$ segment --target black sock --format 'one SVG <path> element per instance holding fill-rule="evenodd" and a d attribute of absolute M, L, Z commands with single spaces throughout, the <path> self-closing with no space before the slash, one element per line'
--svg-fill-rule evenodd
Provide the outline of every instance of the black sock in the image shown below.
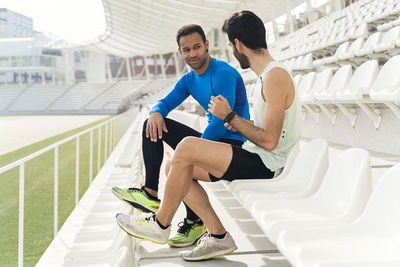
<path fill-rule="evenodd" d="M 225 234 L 215 235 L 217 234 L 211 234 L 212 237 L 214 237 L 218 239 L 223 239 L 226 235 L 227 232 L 223 233 Z"/>
<path fill-rule="evenodd" d="M 156 215 L 154 215 L 155 219 L 157 223 L 160 227 L 161 228 L 164 230 L 168 228 L 170 225 L 166 226 L 162 225 L 156 217 Z"/>
<path fill-rule="evenodd" d="M 148 192 L 145 190 L 144 186 L 140 189 L 144 191 L 147 196 L 151 199 L 156 201 L 160 201 L 157 197 L 153 196 Z"/>

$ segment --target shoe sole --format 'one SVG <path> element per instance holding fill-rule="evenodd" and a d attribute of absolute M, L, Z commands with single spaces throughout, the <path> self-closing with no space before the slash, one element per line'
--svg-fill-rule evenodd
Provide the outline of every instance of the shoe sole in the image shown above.
<path fill-rule="evenodd" d="M 198 258 L 186 258 L 182 256 L 183 259 L 187 261 L 201 261 L 210 259 L 216 257 L 225 255 L 230 254 L 236 250 L 237 250 L 237 247 L 232 250 L 231 250 L 217 254 L 218 255 L 211 255 L 206 257 Z"/>
<path fill-rule="evenodd" d="M 139 202 L 133 201 L 124 197 L 124 196 L 113 190 L 111 190 L 112 192 L 117 198 L 130 205 L 137 209 L 141 210 L 142 212 L 151 213 L 155 213 L 159 210 L 153 210 L 145 206 Z"/>
<path fill-rule="evenodd" d="M 181 243 L 175 244 L 169 241 L 168 240 L 168 244 L 170 247 L 179 248 L 191 246 L 197 242 L 204 234 L 206 232 L 204 232 L 198 236 L 194 241 L 185 243 Z"/>
<path fill-rule="evenodd" d="M 120 228 L 124 230 L 125 232 L 134 237 L 145 240 L 158 244 L 166 244 L 167 242 L 168 241 L 164 242 L 161 242 L 157 241 L 147 238 L 139 236 L 136 235 L 130 232 L 125 227 L 120 224 L 118 220 L 116 220 L 116 221 Z"/>

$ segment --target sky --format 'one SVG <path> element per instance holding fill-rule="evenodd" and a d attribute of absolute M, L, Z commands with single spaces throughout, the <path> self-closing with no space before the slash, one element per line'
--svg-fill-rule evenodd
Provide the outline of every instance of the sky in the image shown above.
<path fill-rule="evenodd" d="M 81 42 L 92 39 L 100 35 L 104 32 L 106 27 L 104 15 L 104 9 L 101 0 L 0 0 L 0 8 L 7 8 L 32 18 L 34 30 L 46 33 L 50 33 L 71 42 Z"/>

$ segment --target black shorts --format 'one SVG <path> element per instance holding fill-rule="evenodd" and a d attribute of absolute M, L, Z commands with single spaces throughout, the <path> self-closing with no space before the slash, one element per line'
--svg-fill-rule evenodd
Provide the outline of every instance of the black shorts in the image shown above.
<path fill-rule="evenodd" d="M 232 155 L 232 159 L 228 168 L 223 176 L 219 178 L 216 177 L 211 174 L 209 174 L 211 181 L 214 182 L 222 180 L 232 181 L 238 179 L 269 179 L 273 178 L 275 173 L 266 167 L 258 154 L 250 152 L 240 147 L 231 144 L 233 153 Z"/>

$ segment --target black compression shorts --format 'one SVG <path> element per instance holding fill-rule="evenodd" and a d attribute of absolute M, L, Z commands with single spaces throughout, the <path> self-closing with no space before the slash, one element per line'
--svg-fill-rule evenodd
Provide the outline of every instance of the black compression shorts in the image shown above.
<path fill-rule="evenodd" d="M 258 154 L 250 152 L 240 147 L 231 144 L 233 154 L 232 159 L 228 168 L 224 175 L 222 177 L 218 178 L 209 173 L 210 178 L 213 183 L 222 179 L 224 180 L 231 181 L 238 179 L 270 179 L 274 177 L 274 172 L 268 169 L 264 164 Z"/>

